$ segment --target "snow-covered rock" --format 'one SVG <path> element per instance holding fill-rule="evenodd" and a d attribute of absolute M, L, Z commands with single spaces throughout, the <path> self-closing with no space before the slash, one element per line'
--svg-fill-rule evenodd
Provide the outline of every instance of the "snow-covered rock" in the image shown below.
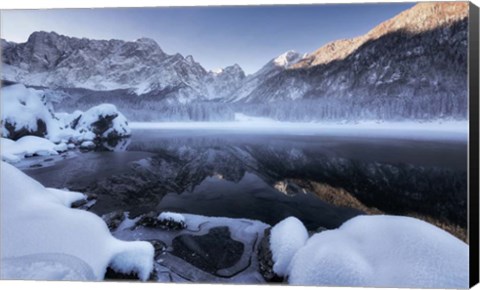
<path fill-rule="evenodd" d="M 17 84 L 4 87 L 0 89 L 2 109 L 2 137 L 6 137 L 15 140 L 27 135 L 32 135 L 42 137 L 46 136 L 51 131 L 56 131 L 58 127 L 58 123 L 53 117 L 53 110 L 50 104 L 46 102 L 43 91 L 27 88 L 23 85 Z"/>
<path fill-rule="evenodd" d="M 170 212 L 163 212 L 159 214 L 154 212 L 150 212 L 143 215 L 136 221 L 136 225 L 148 228 L 156 228 L 166 230 L 171 230 L 176 231 L 184 229 L 187 225 L 185 217 L 181 214 Z"/>
<path fill-rule="evenodd" d="M 346 222 L 339 229 L 323 231 L 311 237 L 304 246 L 296 253 L 289 267 L 289 283 L 296 285 L 320 285 L 325 286 L 419 288 L 468 288 L 469 278 L 469 252 L 468 245 L 450 234 L 430 224 L 414 218 L 397 216 L 358 216 Z"/>
<path fill-rule="evenodd" d="M 307 230 L 301 221 L 294 217 L 288 217 L 274 226 L 271 230 L 270 241 L 270 247 L 274 264 L 273 267 L 273 271 L 279 276 L 286 276 L 288 273 L 288 267 L 292 259 L 298 250 L 304 246 L 308 238 L 308 234 Z"/>
<path fill-rule="evenodd" d="M 158 282 L 193 282 L 249 284 L 257 284 L 265 282 L 258 271 L 258 266 L 256 262 L 256 249 L 263 232 L 269 225 L 257 220 L 227 218 L 223 217 L 212 217 L 181 213 L 186 222 L 186 228 L 178 231 L 167 231 L 161 228 L 138 226 L 137 221 L 139 217 L 131 219 L 127 216 L 124 220 L 112 234 L 123 240 L 134 240 L 141 239 L 151 242 L 158 249 L 155 261 Z"/>
<path fill-rule="evenodd" d="M 167 229 L 178 230 L 186 228 L 186 220 L 184 216 L 182 214 L 170 212 L 163 212 L 158 215 L 159 224 Z"/>
<path fill-rule="evenodd" d="M 44 137 L 55 143 L 60 144 L 59 147 L 53 148 L 57 151 L 64 151 L 68 149 L 65 144 L 71 141 L 76 143 L 80 143 L 84 141 L 105 140 L 111 140 L 130 136 L 131 130 L 128 125 L 128 122 L 124 115 L 119 112 L 114 105 L 108 104 L 102 104 L 94 107 L 84 112 L 76 111 L 71 114 L 65 113 L 54 113 L 52 105 L 45 96 L 45 91 L 28 88 L 20 84 L 3 87 L 1 90 L 2 108 L 2 136 L 11 139 L 16 140 L 26 136 L 33 136 Z M 32 139 L 36 145 L 40 144 L 38 139 Z M 43 142 L 44 145 L 49 142 Z M 39 148 L 34 146 L 34 149 Z"/>
<path fill-rule="evenodd" d="M 179 223 L 184 223 L 186 222 L 185 218 L 182 214 L 170 212 L 163 212 L 159 214 L 158 219 L 162 221 L 163 220 L 168 220 Z"/>
<path fill-rule="evenodd" d="M 120 113 L 114 105 L 110 104 L 101 104 L 90 109 L 80 115 L 78 121 L 73 127 L 82 137 L 81 140 L 92 140 L 91 138 L 103 140 L 108 139 L 113 139 L 130 136 L 131 134 L 131 130 L 128 126 L 128 122 L 124 115 Z"/>
<path fill-rule="evenodd" d="M 143 281 L 148 278 L 153 268 L 153 248 L 149 242 L 127 242 L 118 240 L 111 235 L 105 222 L 97 216 L 89 212 L 67 207 L 75 200 L 84 198 L 83 194 L 46 188 L 11 165 L 1 162 L 1 191 L 2 195 L 1 212 L 1 227 L 2 231 L 0 247 L 2 255 L 0 262 L 2 279 L 37 279 L 102 280 L 108 265 L 117 272 L 126 273 L 135 272 Z"/>

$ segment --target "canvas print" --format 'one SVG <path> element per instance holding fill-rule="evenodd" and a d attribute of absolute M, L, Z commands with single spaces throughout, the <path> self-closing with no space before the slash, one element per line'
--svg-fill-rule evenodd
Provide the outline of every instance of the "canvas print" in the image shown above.
<path fill-rule="evenodd" d="M 424 2 L 410 3 L 223 6 L 18 10 L 1 10 L 1 232 L 0 279 L 17 280 L 116 281 L 120 280 L 173 283 L 275 284 L 364 287 L 465 288 L 469 286 L 468 177 L 469 96 L 468 83 L 469 12 L 472 6 L 467 2 Z"/>

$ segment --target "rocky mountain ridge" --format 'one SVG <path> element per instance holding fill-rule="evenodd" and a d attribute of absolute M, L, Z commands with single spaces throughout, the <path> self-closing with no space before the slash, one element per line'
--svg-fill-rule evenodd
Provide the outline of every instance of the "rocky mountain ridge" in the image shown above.
<path fill-rule="evenodd" d="M 449 25 L 468 17 L 468 2 L 434 2 L 428 3 L 420 3 L 409 9 L 388 20 L 383 22 L 365 34 L 351 39 L 344 39 L 331 42 L 323 46 L 317 50 L 309 54 L 292 67 L 295 68 L 305 68 L 327 63 L 336 60 L 340 60 L 345 58 L 352 53 L 362 45 L 368 41 L 375 40 L 390 33 L 401 31 L 413 34 L 419 34 L 443 26 Z"/>

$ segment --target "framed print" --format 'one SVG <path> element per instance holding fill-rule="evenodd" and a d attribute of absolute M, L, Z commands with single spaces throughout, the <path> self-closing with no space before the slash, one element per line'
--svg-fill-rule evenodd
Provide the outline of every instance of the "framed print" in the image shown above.
<path fill-rule="evenodd" d="M 479 282 L 478 195 L 479 108 L 478 7 L 468 1 L 447 2 L 343 3 L 318 4 L 49 9 L 1 9 L 1 103 L 0 276 L 2 280 L 69 281 L 131 281 L 133 286 L 143 282 L 409 288 L 470 288 Z"/>

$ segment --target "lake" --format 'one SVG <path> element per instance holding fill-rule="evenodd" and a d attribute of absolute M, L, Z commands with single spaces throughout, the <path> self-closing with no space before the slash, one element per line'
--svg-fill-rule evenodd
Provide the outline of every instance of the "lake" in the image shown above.
<path fill-rule="evenodd" d="M 127 211 L 133 216 L 152 211 L 171 211 L 212 216 L 255 219 L 272 225 L 289 216 L 297 216 L 310 231 L 319 228 L 336 228 L 351 217 L 365 213 L 383 213 L 416 216 L 435 222 L 467 229 L 467 141 L 413 140 L 384 137 L 379 138 L 312 134 L 210 130 L 135 129 L 131 138 L 124 140 L 115 146 L 107 145 L 111 151 L 70 152 L 65 155 L 52 158 L 36 157 L 19 166 L 29 175 L 49 187 L 63 188 L 97 195 L 97 202 L 90 210 L 100 215 L 118 210 Z"/>

